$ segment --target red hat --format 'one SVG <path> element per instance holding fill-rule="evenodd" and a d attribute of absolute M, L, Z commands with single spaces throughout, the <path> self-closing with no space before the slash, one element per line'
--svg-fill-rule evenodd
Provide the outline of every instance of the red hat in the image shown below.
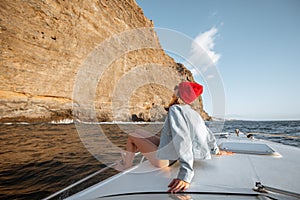
<path fill-rule="evenodd" d="M 180 98 L 186 103 L 189 104 L 195 100 L 198 96 L 202 94 L 203 90 L 203 86 L 197 83 L 193 82 L 181 82 L 178 89 Z"/>

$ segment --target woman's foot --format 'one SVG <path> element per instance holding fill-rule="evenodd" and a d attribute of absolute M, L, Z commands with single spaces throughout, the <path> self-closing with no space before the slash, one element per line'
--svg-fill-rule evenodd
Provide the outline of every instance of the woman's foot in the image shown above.
<path fill-rule="evenodd" d="M 121 161 L 117 161 L 116 163 L 117 164 L 113 166 L 114 169 L 118 171 L 124 171 L 126 168 L 124 164 L 123 165 L 123 160 L 119 160 Z"/>
<path fill-rule="evenodd" d="M 119 162 L 118 160 L 116 164 L 113 168 L 119 171 L 123 171 L 129 168 L 130 167 L 126 166 L 126 152 L 122 151 L 121 152 L 121 159 Z"/>

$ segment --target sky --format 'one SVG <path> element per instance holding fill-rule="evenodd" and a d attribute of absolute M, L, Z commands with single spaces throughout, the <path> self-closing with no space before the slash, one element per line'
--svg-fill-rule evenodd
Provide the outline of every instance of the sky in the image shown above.
<path fill-rule="evenodd" d="M 154 22 L 155 27 L 173 30 L 181 33 L 189 37 L 205 50 L 217 69 L 223 84 L 225 96 L 225 118 L 230 119 L 253 120 L 300 120 L 300 114 L 300 0 L 294 0 L 136 0 L 137 4 L 141 7 L 146 17 Z M 210 114 L 214 112 L 214 103 L 212 95 L 203 94 L 204 109 Z M 169 53 L 175 60 L 184 64 L 193 72 L 193 68 L 183 59 Z M 205 82 L 198 73 L 193 73 L 196 81 L 201 83 Z"/>

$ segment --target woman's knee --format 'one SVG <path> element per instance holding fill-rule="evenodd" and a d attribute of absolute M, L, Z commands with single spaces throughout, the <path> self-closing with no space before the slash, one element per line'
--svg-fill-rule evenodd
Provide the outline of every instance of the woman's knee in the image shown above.
<path fill-rule="evenodd" d="M 140 137 L 135 134 L 129 134 L 128 136 L 128 140 L 134 143 L 136 143 L 137 139 L 138 140 L 142 138 Z"/>
<path fill-rule="evenodd" d="M 137 129 L 131 134 L 129 135 L 131 135 L 138 138 L 148 138 L 154 135 L 149 132 L 145 130 L 141 129 Z"/>

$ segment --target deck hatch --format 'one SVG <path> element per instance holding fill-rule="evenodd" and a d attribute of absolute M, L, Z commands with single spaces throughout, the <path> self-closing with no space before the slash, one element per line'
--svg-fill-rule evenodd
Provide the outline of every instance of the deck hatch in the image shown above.
<path fill-rule="evenodd" d="M 223 150 L 227 151 L 231 151 L 235 153 L 256 154 L 263 155 L 272 155 L 276 153 L 271 147 L 266 144 L 258 143 L 251 143 L 233 142 L 224 142 L 220 144 L 220 149 Z"/>

